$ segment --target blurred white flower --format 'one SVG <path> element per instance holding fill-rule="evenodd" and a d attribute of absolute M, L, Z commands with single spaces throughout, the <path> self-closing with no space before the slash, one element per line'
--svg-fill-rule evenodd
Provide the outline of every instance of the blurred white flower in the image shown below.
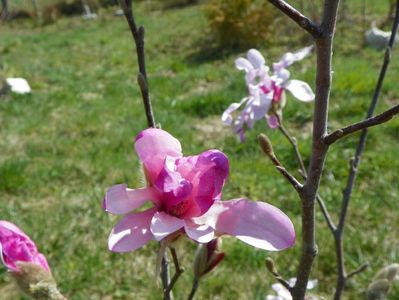
<path fill-rule="evenodd" d="M 13 92 L 19 94 L 26 94 L 31 92 L 31 88 L 28 83 L 24 78 L 7 78 L 6 80 L 6 84 L 10 89 Z"/>
<path fill-rule="evenodd" d="M 272 285 L 272 289 L 276 292 L 276 295 L 267 295 L 265 300 L 292 300 L 292 297 L 290 293 L 283 285 L 279 283 L 276 283 Z M 307 286 L 308 290 L 312 289 L 316 287 L 318 282 L 317 279 L 313 279 L 315 280 L 309 280 Z M 297 278 L 291 278 L 288 282 L 291 287 L 295 285 L 296 279 Z M 304 299 L 308 300 L 317 300 L 319 299 L 315 296 L 309 296 Z"/>

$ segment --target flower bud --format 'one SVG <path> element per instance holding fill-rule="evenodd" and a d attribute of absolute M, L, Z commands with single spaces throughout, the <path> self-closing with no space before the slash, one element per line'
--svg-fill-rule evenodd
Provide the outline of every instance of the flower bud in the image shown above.
<path fill-rule="evenodd" d="M 391 286 L 391 283 L 386 279 L 377 279 L 370 284 L 367 291 L 367 299 L 370 300 L 381 300 L 386 298 L 387 293 L 388 293 Z"/>
<path fill-rule="evenodd" d="M 399 274 L 399 264 L 395 263 L 385 267 L 378 271 L 378 272 L 374 278 L 374 281 L 378 279 L 386 279 L 389 281 L 393 281 Z"/>
<path fill-rule="evenodd" d="M 0 259 L 8 269 L 11 275 L 15 280 L 19 288 L 25 293 L 35 299 L 48 300 L 60 300 L 65 299 L 58 291 L 46 259 L 44 255 L 39 253 L 34 242 L 21 230 L 15 225 L 9 222 L 0 220 Z"/>
<path fill-rule="evenodd" d="M 264 134 L 259 134 L 258 137 L 258 141 L 262 150 L 267 156 L 271 157 L 275 157 L 275 155 L 273 149 L 272 144 L 268 137 Z"/>
<path fill-rule="evenodd" d="M 218 239 L 214 239 L 206 244 L 201 244 L 199 245 L 195 255 L 194 266 L 194 275 L 197 280 L 212 270 L 223 260 L 224 256 L 224 252 L 219 252 L 218 245 Z"/>

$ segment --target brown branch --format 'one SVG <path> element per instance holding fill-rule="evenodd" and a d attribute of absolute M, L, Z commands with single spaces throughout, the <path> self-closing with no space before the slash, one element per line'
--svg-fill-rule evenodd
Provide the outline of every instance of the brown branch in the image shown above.
<path fill-rule="evenodd" d="M 321 31 L 319 27 L 312 21 L 296 9 L 283 0 L 268 0 L 269 2 L 281 11 L 295 22 L 302 28 L 305 30 L 314 37 L 316 38 L 320 36 L 321 35 Z"/>
<path fill-rule="evenodd" d="M 391 108 L 380 114 L 362 121 L 350 125 L 337 130 L 328 135 L 324 138 L 324 142 L 328 145 L 332 144 L 338 140 L 348 135 L 361 130 L 384 123 L 392 119 L 395 115 L 399 114 L 399 105 L 396 105 Z"/>
<path fill-rule="evenodd" d="M 355 270 L 347 274 L 346 279 L 348 279 L 360 273 L 365 271 L 368 267 L 369 266 L 368 263 L 365 263 Z"/>
<path fill-rule="evenodd" d="M 134 16 L 133 11 L 132 4 L 132 0 L 119 0 L 119 3 L 123 11 L 135 42 L 137 56 L 139 67 L 139 72 L 137 80 L 140 87 L 148 125 L 148 127 L 155 127 L 155 120 L 153 114 L 152 107 L 149 95 L 148 88 L 148 81 L 147 77 L 145 61 L 144 44 L 144 26 L 137 27 Z"/>
<path fill-rule="evenodd" d="M 351 162 L 346 186 L 343 191 L 342 201 L 339 221 L 335 238 L 338 275 L 334 299 L 337 300 L 341 299 L 342 293 L 349 275 L 353 276 L 359 272 L 353 272 L 347 275 L 345 270 L 344 257 L 343 240 L 344 228 L 352 192 L 360 162 L 361 156 L 364 151 L 368 133 L 367 127 L 365 127 L 361 133 L 354 158 Z M 399 0 L 397 0 L 396 3 L 395 17 L 392 25 L 391 36 L 388 44 L 386 50 L 383 63 L 380 72 L 373 97 L 365 120 L 370 119 L 373 115 L 380 95 L 387 70 L 390 62 L 392 48 L 394 44 L 399 24 Z"/>
<path fill-rule="evenodd" d="M 268 157 L 273 163 L 276 167 L 276 168 L 287 180 L 295 189 L 298 192 L 300 192 L 302 188 L 302 184 L 291 174 L 290 174 L 278 159 L 275 155 L 272 145 L 268 137 L 264 134 L 260 134 L 258 137 L 258 141 L 260 145 L 262 150 Z"/>
<path fill-rule="evenodd" d="M 175 273 L 170 282 L 165 292 L 166 293 L 170 293 L 172 290 L 177 281 L 180 277 L 184 271 L 184 268 L 181 267 L 178 260 L 177 255 L 175 248 L 170 247 L 172 248 L 170 248 L 171 253 L 175 268 Z"/>
<path fill-rule="evenodd" d="M 315 237 L 315 203 L 326 156 L 328 151 L 328 145 L 323 144 L 323 139 L 327 131 L 327 117 L 329 100 L 331 85 L 331 74 L 332 48 L 338 10 L 339 0 L 325 0 L 322 22 L 320 27 L 321 33 L 315 40 L 317 53 L 316 84 L 316 93 L 313 120 L 312 154 L 311 155 L 308 175 L 300 194 L 302 202 L 302 249 L 300 261 L 297 271 L 297 280 L 291 292 L 294 300 L 303 300 L 305 297 L 306 289 L 314 259 L 317 254 L 317 249 Z"/>
<path fill-rule="evenodd" d="M 306 180 L 307 176 L 306 168 L 305 167 L 302 156 L 299 150 L 298 144 L 296 138 L 292 136 L 282 123 L 280 119 L 279 121 L 279 125 L 280 123 L 279 129 L 282 133 L 287 139 L 290 144 L 292 145 L 298 164 L 300 168 L 300 172 L 304 180 Z M 316 199 L 317 201 L 328 226 L 332 233 L 334 233 L 336 229 L 336 227 L 332 219 L 324 202 L 321 197 L 317 194 Z"/>

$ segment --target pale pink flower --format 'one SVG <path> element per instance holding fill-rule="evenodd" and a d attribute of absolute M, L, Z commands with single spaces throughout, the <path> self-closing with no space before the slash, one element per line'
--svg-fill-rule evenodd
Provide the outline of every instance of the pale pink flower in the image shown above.
<path fill-rule="evenodd" d="M 305 82 L 298 80 L 290 79 L 290 72 L 286 69 L 295 62 L 301 60 L 310 54 L 313 47 L 311 46 L 302 49 L 294 53 L 289 52 L 283 55 L 278 63 L 273 63 L 273 72 L 270 76 L 269 69 L 262 54 L 256 49 L 248 50 L 246 58 L 240 57 L 235 61 L 236 69 L 245 71 L 245 79 L 249 95 L 237 103 L 232 103 L 224 112 L 222 116 L 223 123 L 229 126 L 232 126 L 235 133 L 239 134 L 242 142 L 244 135 L 244 128 L 252 129 L 255 121 L 266 118 L 270 128 L 277 128 L 279 124 L 276 114 L 276 106 L 281 109 L 284 105 L 282 101 L 284 90 L 287 90 L 297 99 L 304 102 L 308 102 L 314 100 L 315 96 L 309 85 Z M 233 119 L 233 113 L 245 104 L 244 108 L 234 121 Z"/>
<path fill-rule="evenodd" d="M 15 225 L 9 222 L 0 219 L 0 258 L 3 263 L 10 271 L 17 272 L 19 271 L 16 262 L 27 262 L 38 265 L 48 272 L 50 272 L 50 268 L 44 255 L 39 253 L 34 242 L 23 232 Z"/>
<path fill-rule="evenodd" d="M 295 234 L 293 226 L 288 217 L 278 209 L 266 203 L 249 201 L 245 199 L 239 199 L 227 201 L 221 201 L 221 192 L 229 173 L 229 165 L 227 157 L 221 152 L 217 150 L 209 150 L 195 156 L 183 157 L 180 142 L 168 133 L 160 129 L 146 129 L 137 136 L 135 142 L 135 149 L 143 165 L 147 181 L 147 187 L 136 189 L 130 189 L 124 184 L 116 185 L 108 189 L 103 204 L 105 210 L 110 213 L 125 215 L 112 230 L 109 239 L 109 249 L 116 252 L 133 251 L 143 246 L 153 239 L 159 241 L 172 235 L 186 234 L 190 239 L 200 243 L 206 243 L 210 241 L 216 236 L 224 234 L 232 235 L 245 242 L 256 247 L 268 250 L 280 250 L 291 246 L 295 240 Z M 154 206 L 143 211 L 136 211 L 147 202 L 151 202 Z"/>

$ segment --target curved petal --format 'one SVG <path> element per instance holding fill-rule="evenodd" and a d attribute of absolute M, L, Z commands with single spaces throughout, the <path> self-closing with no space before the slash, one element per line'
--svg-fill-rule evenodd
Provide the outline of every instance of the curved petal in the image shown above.
<path fill-rule="evenodd" d="M 252 110 L 254 114 L 254 120 L 258 120 L 263 118 L 269 110 L 272 102 L 272 94 L 265 94 L 261 93 L 257 98 L 258 101 L 254 102 L 253 107 L 252 105 Z"/>
<path fill-rule="evenodd" d="M 230 104 L 228 108 L 223 112 L 222 117 L 222 122 L 226 125 L 230 126 L 232 122 L 233 118 L 231 114 L 241 106 L 248 98 L 244 98 L 238 103 L 234 103 Z"/>
<path fill-rule="evenodd" d="M 41 266 L 46 270 L 49 272 L 51 272 L 46 257 L 41 253 L 39 253 L 37 257 L 38 263 Z"/>
<path fill-rule="evenodd" d="M 111 187 L 107 190 L 104 200 L 103 204 L 104 210 L 112 214 L 126 214 L 142 206 L 147 200 L 152 200 L 156 203 L 159 196 L 153 188 L 129 189 L 127 188 L 126 184 L 119 184 Z"/>
<path fill-rule="evenodd" d="M 217 201 L 201 219 L 197 219 L 196 222 L 202 222 L 212 227 L 213 225 L 217 232 L 229 234 L 236 237 L 242 241 L 258 248 L 271 251 L 281 250 L 289 247 L 293 245 L 295 241 L 295 233 L 293 225 L 289 218 L 280 210 L 273 206 L 263 202 L 253 202 L 246 199 L 239 199 L 227 201 Z"/>
<path fill-rule="evenodd" d="M 182 159 L 178 161 L 178 170 L 183 176 L 193 184 L 192 196 L 189 202 L 189 206 L 186 212 L 180 217 L 185 218 L 190 218 L 199 216 L 203 214 L 211 207 L 215 200 L 220 198 L 222 189 L 229 173 L 229 164 L 228 159 L 225 154 L 217 150 L 208 150 L 199 155 Z"/>
<path fill-rule="evenodd" d="M 152 220 L 151 221 L 151 231 L 154 237 L 158 242 L 167 236 L 175 232 L 183 227 L 185 223 L 184 220 L 175 217 L 170 215 L 163 212 L 156 212 L 153 216 Z"/>
<path fill-rule="evenodd" d="M 249 61 L 255 69 L 259 68 L 265 64 L 265 60 L 261 53 L 258 50 L 254 49 L 250 49 L 247 54 L 247 57 Z"/>
<path fill-rule="evenodd" d="M 143 163 L 149 180 L 152 184 L 163 167 L 166 156 L 177 157 L 182 157 L 182 152 L 181 145 L 179 141 L 167 132 L 163 130 L 155 128 L 150 128 L 142 131 L 135 139 L 135 149 L 140 159 Z"/>
<path fill-rule="evenodd" d="M 125 216 L 113 229 L 109 237 L 108 244 L 110 250 L 116 252 L 126 252 L 133 251 L 143 246 L 153 239 L 153 236 L 150 229 L 151 224 L 151 220 L 153 216 L 156 211 L 156 208 L 152 208 L 145 211 L 137 213 L 132 213 Z"/>
<path fill-rule="evenodd" d="M 253 67 L 251 63 L 246 59 L 241 57 L 235 60 L 235 65 L 238 70 L 244 70 L 246 72 L 253 69 Z"/>
<path fill-rule="evenodd" d="M 190 225 L 186 224 L 184 228 L 186 233 L 189 238 L 200 243 L 207 243 L 211 241 L 214 237 L 214 230 L 211 226 L 205 225 L 190 224 Z"/>
<path fill-rule="evenodd" d="M 31 239 L 20 229 L 15 225 L 14 224 L 4 220 L 0 220 L 0 243 L 1 241 L 1 237 L 6 237 L 13 234 L 14 233 L 23 237 L 30 241 Z"/>
<path fill-rule="evenodd" d="M 279 123 L 278 117 L 274 114 L 270 115 L 267 115 L 267 121 L 268 125 L 270 128 L 274 129 L 278 128 L 280 124 Z"/>
<path fill-rule="evenodd" d="M 274 63 L 273 64 L 273 69 L 276 70 L 283 68 L 286 68 L 291 65 L 295 62 L 303 59 L 310 54 L 313 48 L 313 46 L 308 46 L 294 53 L 289 52 L 283 55 L 279 61 L 280 62 Z"/>
<path fill-rule="evenodd" d="M 284 88 L 291 92 L 294 97 L 301 101 L 305 102 L 309 102 L 315 100 L 315 96 L 312 90 L 309 85 L 305 82 L 297 80 L 290 80 L 285 84 Z"/>

